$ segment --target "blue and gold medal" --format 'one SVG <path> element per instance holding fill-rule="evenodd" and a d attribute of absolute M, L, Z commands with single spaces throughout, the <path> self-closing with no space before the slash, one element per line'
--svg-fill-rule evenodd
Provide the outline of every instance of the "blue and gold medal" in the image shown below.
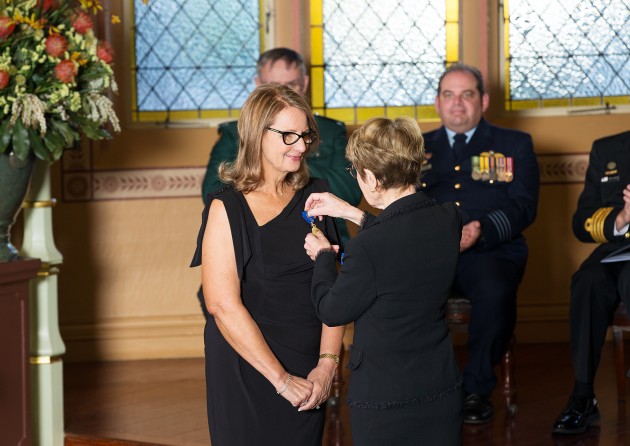
<path fill-rule="evenodd" d="M 302 215 L 306 222 L 310 224 L 311 226 L 311 232 L 315 235 L 316 235 L 322 232 L 316 227 L 315 223 L 315 217 L 313 217 L 309 216 L 307 211 L 302 211 Z"/>

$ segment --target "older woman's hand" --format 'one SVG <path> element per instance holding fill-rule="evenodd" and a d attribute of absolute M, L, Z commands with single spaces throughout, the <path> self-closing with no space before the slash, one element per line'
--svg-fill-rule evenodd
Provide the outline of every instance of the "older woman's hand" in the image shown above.
<path fill-rule="evenodd" d="M 307 254 L 312 260 L 315 260 L 319 252 L 323 250 L 327 250 L 332 249 L 337 253 L 339 249 L 339 245 L 331 245 L 327 238 L 320 232 L 315 233 L 310 233 L 305 237 L 305 242 L 304 247 Z"/>
<path fill-rule="evenodd" d="M 299 411 L 312 409 L 322 405 L 329 398 L 332 383 L 337 367 L 335 363 L 329 360 L 320 360 L 318 364 L 309 374 L 307 379 L 313 383 L 313 389 L 311 396 L 306 404 L 300 407 Z"/>
<path fill-rule="evenodd" d="M 320 221 L 323 216 L 328 216 L 342 218 L 351 221 L 356 224 L 360 224 L 363 213 L 364 212 L 332 194 L 327 192 L 322 193 L 313 193 L 307 198 L 304 209 L 307 211 L 309 216 L 313 216 L 320 217 Z"/>
<path fill-rule="evenodd" d="M 308 379 L 301 378 L 293 375 L 284 392 L 282 392 L 281 396 L 289 401 L 293 407 L 303 407 L 310 401 L 314 387 L 314 384 Z"/>

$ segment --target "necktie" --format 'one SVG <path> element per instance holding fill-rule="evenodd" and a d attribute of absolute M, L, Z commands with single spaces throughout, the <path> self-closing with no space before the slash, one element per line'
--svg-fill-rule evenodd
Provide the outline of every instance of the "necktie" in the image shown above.
<path fill-rule="evenodd" d="M 466 140 L 467 138 L 465 134 L 460 133 L 454 136 L 453 150 L 455 158 L 458 161 L 462 159 L 463 157 L 464 150 L 466 146 Z"/>

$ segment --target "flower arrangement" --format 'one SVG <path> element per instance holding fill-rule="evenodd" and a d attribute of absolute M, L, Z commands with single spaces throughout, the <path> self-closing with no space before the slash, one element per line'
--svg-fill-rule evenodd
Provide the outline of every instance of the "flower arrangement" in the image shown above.
<path fill-rule="evenodd" d="M 65 149 L 75 146 L 82 136 L 96 140 L 110 137 L 109 126 L 115 131 L 120 132 L 119 122 L 108 95 L 110 91 L 117 92 L 111 64 L 114 54 L 110 44 L 97 38 L 94 33 L 94 20 L 97 15 L 105 13 L 99 0 L 0 0 L 0 154 L 10 150 L 23 161 L 32 153 L 42 160 L 54 161 L 59 159 Z M 111 15 L 112 24 L 121 22 L 117 16 Z"/>

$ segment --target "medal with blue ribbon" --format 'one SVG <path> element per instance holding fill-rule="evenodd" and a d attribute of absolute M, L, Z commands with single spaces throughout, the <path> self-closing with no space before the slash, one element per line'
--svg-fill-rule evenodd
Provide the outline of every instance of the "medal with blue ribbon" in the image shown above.
<path fill-rule="evenodd" d="M 315 217 L 309 216 L 307 211 L 302 211 L 302 215 L 305 221 L 311 225 L 311 232 L 316 235 L 321 232 L 316 226 L 315 223 Z"/>
<path fill-rule="evenodd" d="M 322 232 L 316 227 L 315 222 L 315 217 L 313 217 L 309 216 L 307 211 L 302 211 L 302 216 L 306 222 L 310 224 L 311 226 L 311 232 L 315 235 Z M 344 254 L 342 251 L 340 258 L 340 263 L 343 264 L 344 262 Z"/>

